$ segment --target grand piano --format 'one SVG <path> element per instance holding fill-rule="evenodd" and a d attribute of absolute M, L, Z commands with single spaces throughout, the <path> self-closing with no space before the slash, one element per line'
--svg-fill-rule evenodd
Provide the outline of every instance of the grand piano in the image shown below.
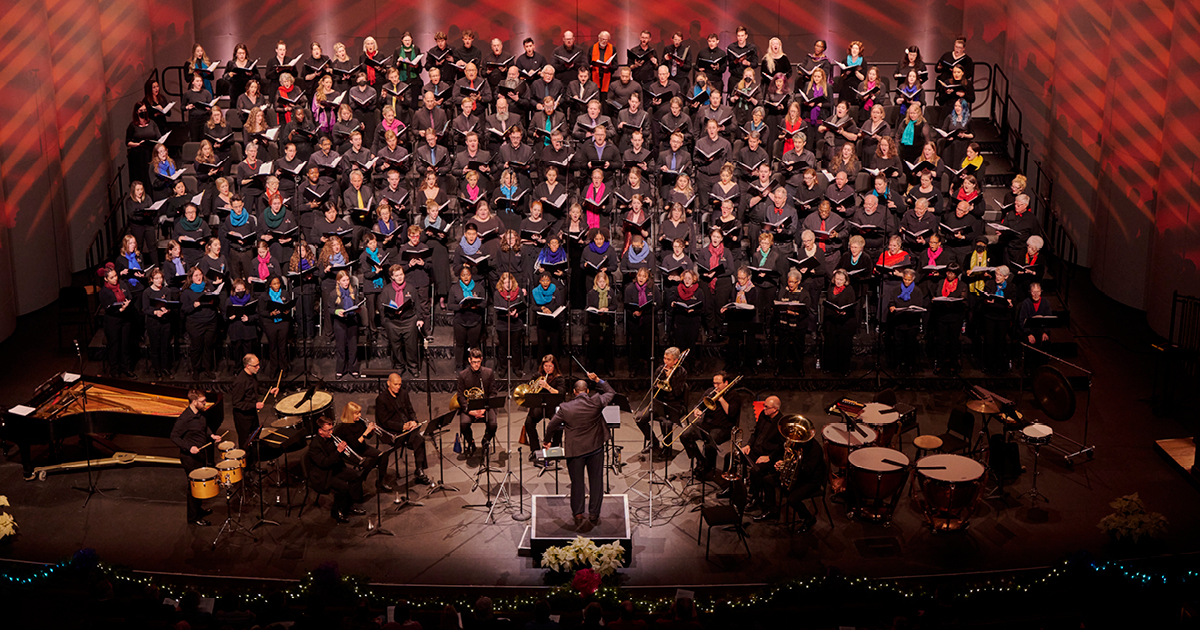
<path fill-rule="evenodd" d="M 87 376 L 64 372 L 52 377 L 37 388 L 28 402 L 4 410 L 0 418 L 0 437 L 19 445 L 25 477 L 30 479 L 34 474 L 34 463 L 31 454 L 33 445 L 50 445 L 49 453 L 52 463 L 61 463 L 59 445 L 68 438 L 90 439 L 97 448 L 115 450 L 104 436 L 113 435 L 131 435 L 169 439 L 175 420 L 188 405 L 187 389 L 125 380 Z M 208 407 L 204 413 L 210 429 L 215 431 L 223 422 L 224 408 L 221 394 L 205 391 Z"/>

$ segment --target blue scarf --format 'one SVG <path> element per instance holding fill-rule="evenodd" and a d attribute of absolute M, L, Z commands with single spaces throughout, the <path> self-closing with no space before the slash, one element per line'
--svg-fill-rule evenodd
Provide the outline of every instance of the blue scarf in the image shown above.
<path fill-rule="evenodd" d="M 313 266 L 312 262 L 306 258 L 301 258 L 299 262 L 299 267 L 301 271 L 305 271 L 312 268 Z"/>
<path fill-rule="evenodd" d="M 397 223 L 395 219 L 391 219 L 393 220 L 386 222 L 382 220 L 377 220 L 377 227 L 379 228 L 379 232 L 385 234 L 390 234 L 394 231 L 397 226 Z"/>
<path fill-rule="evenodd" d="M 282 303 L 282 290 L 268 289 L 268 293 L 270 301 L 278 303 Z M 282 321 L 282 317 L 274 317 L 273 320 L 274 323 L 278 323 Z"/>
<path fill-rule="evenodd" d="M 995 295 L 999 297 L 1005 297 L 1004 292 L 1005 294 L 1005 289 L 1007 285 L 1007 281 L 1002 284 L 998 283 L 996 286 L 996 290 Z"/>
<path fill-rule="evenodd" d="M 915 121 L 908 120 L 902 133 L 901 144 L 911 146 L 914 144 L 915 127 Z"/>
<path fill-rule="evenodd" d="M 556 291 L 556 285 L 552 282 L 547 289 L 544 289 L 540 283 L 535 286 L 532 292 L 534 297 L 535 304 L 539 306 L 544 306 L 550 303 L 552 300 Z"/>
<path fill-rule="evenodd" d="M 129 270 L 141 270 L 140 262 L 137 257 L 136 252 L 129 252 L 125 254 L 127 261 Z M 135 287 L 138 286 L 138 280 L 131 273 L 128 281 L 130 285 Z"/>
<path fill-rule="evenodd" d="M 243 306 L 250 302 L 251 297 L 248 291 L 245 295 L 239 296 L 235 293 L 230 295 L 230 304 L 238 306 Z"/>
<path fill-rule="evenodd" d="M 377 265 L 380 263 L 379 250 L 377 249 L 373 250 L 368 248 L 364 251 L 366 251 L 373 263 Z M 381 289 L 383 285 L 382 277 L 378 277 L 371 281 L 375 289 Z"/>
<path fill-rule="evenodd" d="M 558 251 L 554 253 L 549 247 L 545 247 L 539 254 L 537 261 L 538 265 L 563 263 L 566 259 L 566 252 L 564 248 L 560 247 Z"/>
<path fill-rule="evenodd" d="M 230 224 L 234 227 L 240 227 L 246 225 L 250 214 L 243 209 L 239 217 L 239 213 L 235 212 L 231 212 L 229 216 L 230 220 Z"/>
<path fill-rule="evenodd" d="M 185 271 L 184 264 L 182 258 L 174 259 L 176 275 L 184 275 Z"/>
<path fill-rule="evenodd" d="M 848 53 L 846 60 L 845 65 L 851 67 L 856 67 L 861 66 L 862 62 L 862 56 L 858 57 L 857 61 L 852 57 Z"/>
<path fill-rule="evenodd" d="M 339 297 L 339 303 L 342 309 L 349 309 L 353 307 L 354 303 L 349 288 L 344 288 L 338 287 Z"/>
<path fill-rule="evenodd" d="M 640 254 L 631 246 L 628 251 L 628 259 L 630 263 L 635 265 L 640 264 L 648 258 L 651 249 L 648 245 L 644 245 Z"/>
<path fill-rule="evenodd" d="M 606 239 L 601 249 L 596 247 L 594 240 L 588 246 L 589 251 L 599 255 L 603 255 L 607 253 L 609 248 L 609 243 Z"/>
<path fill-rule="evenodd" d="M 469 243 L 464 234 L 464 236 L 460 238 L 459 245 L 463 253 L 469 256 L 473 256 L 478 253 L 482 245 L 483 240 L 477 237 L 474 244 Z"/>
<path fill-rule="evenodd" d="M 197 284 L 193 283 L 188 286 L 192 291 L 198 294 L 203 293 L 206 285 L 203 283 Z"/>
<path fill-rule="evenodd" d="M 517 188 L 515 185 L 511 186 L 507 186 L 501 185 L 501 191 L 504 197 L 508 199 L 512 199 L 514 194 L 517 192 Z"/>
<path fill-rule="evenodd" d="M 332 265 L 339 266 L 346 264 L 346 259 L 343 253 L 339 252 L 331 255 L 329 260 Z"/>
<path fill-rule="evenodd" d="M 462 290 L 464 299 L 467 298 L 474 297 L 475 283 L 473 277 L 469 284 L 464 284 L 460 278 L 459 283 Z"/>
<path fill-rule="evenodd" d="M 910 301 L 914 290 L 915 290 L 916 285 L 915 281 L 914 283 L 906 286 L 902 283 L 900 289 L 899 298 L 904 301 Z"/>

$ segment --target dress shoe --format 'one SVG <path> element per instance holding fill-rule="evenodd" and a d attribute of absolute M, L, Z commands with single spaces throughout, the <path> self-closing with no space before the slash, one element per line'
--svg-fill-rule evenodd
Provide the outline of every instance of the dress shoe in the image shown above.
<path fill-rule="evenodd" d="M 203 518 L 201 518 L 191 522 L 192 525 L 199 526 L 203 527 L 211 525 L 211 523 Z"/>
<path fill-rule="evenodd" d="M 537 459 L 537 456 L 535 451 L 531 451 L 528 456 L 528 461 L 536 463 Z"/>
<path fill-rule="evenodd" d="M 396 490 L 390 483 L 384 482 L 376 485 L 377 490 L 383 492 L 392 492 Z"/>
<path fill-rule="evenodd" d="M 574 515 L 574 523 L 577 527 L 581 525 L 584 521 L 584 516 L 581 514 L 576 514 L 578 515 Z"/>
<path fill-rule="evenodd" d="M 772 520 L 776 520 L 779 515 L 778 510 L 772 509 L 752 518 L 755 522 L 759 522 Z"/>
<path fill-rule="evenodd" d="M 809 518 L 801 521 L 795 528 L 795 533 L 806 533 L 814 526 L 816 522 L 816 518 Z"/>
<path fill-rule="evenodd" d="M 589 522 L 594 526 L 599 525 L 601 519 L 600 515 L 596 515 L 594 516 L 589 516 Z"/>
<path fill-rule="evenodd" d="M 725 499 L 730 497 L 732 492 L 732 485 L 725 488 L 717 493 L 717 498 L 721 499 Z"/>
<path fill-rule="evenodd" d="M 415 476 L 413 480 L 415 484 L 422 485 L 432 485 L 433 481 L 430 477 L 422 471 L 418 471 Z"/>
<path fill-rule="evenodd" d="M 332 513 L 332 517 L 335 522 L 344 524 L 350 522 L 345 516 L 340 513 L 336 511 Z"/>
<path fill-rule="evenodd" d="M 358 516 L 364 515 L 367 513 L 364 509 L 358 508 L 351 508 L 348 512 L 349 515 L 360 515 Z"/>
<path fill-rule="evenodd" d="M 476 444 L 472 441 L 467 441 L 465 446 L 463 450 L 465 455 L 470 458 L 476 451 Z"/>
<path fill-rule="evenodd" d="M 200 517 L 203 518 L 208 516 L 212 514 L 214 512 L 210 509 L 204 508 L 201 508 L 200 513 Z"/>

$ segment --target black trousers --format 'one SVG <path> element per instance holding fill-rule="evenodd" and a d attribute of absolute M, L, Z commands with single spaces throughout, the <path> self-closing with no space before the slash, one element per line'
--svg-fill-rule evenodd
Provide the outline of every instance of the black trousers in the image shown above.
<path fill-rule="evenodd" d="M 651 363 L 651 357 L 657 356 L 654 350 L 650 345 L 653 321 L 651 311 L 647 309 L 641 316 L 629 315 L 626 339 L 626 345 L 629 361 L 630 372 L 644 372 L 646 367 Z"/>
<path fill-rule="evenodd" d="M 187 491 L 187 521 L 190 523 L 201 519 L 202 500 L 194 497 L 191 491 L 191 482 L 190 473 L 193 471 L 206 465 L 204 461 L 188 453 L 181 453 L 180 458 L 184 471 L 186 483 L 185 487 Z"/>
<path fill-rule="evenodd" d="M 611 374 L 614 370 L 614 350 L 615 346 L 614 333 L 614 325 L 611 318 L 604 316 L 589 317 L 587 330 L 588 334 L 587 352 L 588 364 L 590 368 L 602 374 Z"/>
<path fill-rule="evenodd" d="M 787 491 L 786 498 L 787 503 L 800 519 L 804 521 L 814 520 L 814 516 L 808 509 L 804 502 L 805 500 L 822 494 L 823 490 L 823 480 L 815 480 L 807 481 L 798 479 L 790 490 Z"/>
<path fill-rule="evenodd" d="M 507 375 L 509 363 L 508 359 L 511 348 L 511 364 L 515 372 L 519 372 L 523 369 L 525 358 L 525 349 L 524 340 L 525 332 L 524 328 L 514 328 L 510 330 L 496 329 L 497 339 L 495 348 L 496 370 L 499 375 Z"/>
<path fill-rule="evenodd" d="M 483 328 L 481 324 L 469 327 L 459 323 L 456 318 L 453 324 L 454 337 L 455 343 L 455 371 L 464 369 L 467 365 L 464 359 L 467 348 L 471 348 L 480 347 L 483 332 Z"/>
<path fill-rule="evenodd" d="M 346 514 L 354 503 L 359 503 L 363 501 L 363 491 L 361 474 L 357 469 L 345 468 L 329 480 L 329 485 L 334 498 L 333 510 L 342 514 Z"/>
<path fill-rule="evenodd" d="M 562 355 L 562 327 L 560 323 L 556 321 L 554 322 L 539 322 L 537 329 L 537 355 L 539 358 L 550 354 L 556 356 Z"/>
<path fill-rule="evenodd" d="M 760 455 L 752 451 L 747 457 L 749 461 L 748 470 L 748 476 L 752 490 L 761 496 L 764 513 L 775 511 L 777 504 L 776 492 L 779 487 L 779 480 L 772 461 L 765 464 L 756 464 L 755 461 Z"/>
<path fill-rule="evenodd" d="M 360 324 L 365 326 L 370 333 L 374 333 L 377 329 L 375 322 L 375 315 L 379 298 L 381 294 L 377 292 L 364 292 L 363 296 L 367 302 L 359 309 L 360 319 Z M 372 281 L 366 280 L 365 283 L 369 283 Z"/>
<path fill-rule="evenodd" d="M 936 317 L 933 321 L 934 338 L 931 349 L 931 353 L 939 361 L 939 367 L 946 368 L 953 368 L 959 366 L 961 353 L 961 336 L 963 321 L 962 315 L 945 315 Z"/>
<path fill-rule="evenodd" d="M 843 322 L 832 321 L 833 316 L 825 326 L 824 355 L 823 367 L 827 370 L 833 372 L 844 372 L 849 371 L 852 361 L 854 332 L 856 328 L 855 320 L 851 318 Z"/>
<path fill-rule="evenodd" d="M 905 366 L 913 366 L 919 363 L 919 357 L 920 347 L 917 339 L 919 328 L 915 326 L 897 326 L 894 331 L 895 345 L 895 354 L 892 359 L 895 364 Z"/>
<path fill-rule="evenodd" d="M 171 335 L 172 327 L 171 322 L 152 316 L 148 316 L 146 324 L 148 339 L 148 351 L 151 367 L 155 370 L 167 370 L 172 366 L 171 355 Z"/>
<path fill-rule="evenodd" d="M 698 315 L 679 315 L 672 318 L 672 326 L 671 335 L 672 345 L 682 350 L 694 348 L 699 340 L 701 332 L 701 317 Z"/>
<path fill-rule="evenodd" d="M 496 415 L 493 410 L 488 410 L 485 414 L 483 418 L 477 418 L 467 413 L 460 413 L 460 431 L 464 439 L 469 443 L 474 443 L 473 431 L 472 427 L 473 423 L 485 423 L 486 427 L 484 437 L 484 441 L 491 441 L 495 436 L 498 425 Z"/>
<path fill-rule="evenodd" d="M 529 410 L 524 421 L 524 425 L 528 443 L 531 449 L 535 450 L 540 449 L 543 443 L 539 431 L 539 424 L 545 418 L 544 411 L 540 406 Z M 547 434 L 544 438 L 554 446 L 561 446 L 562 432 L 561 430 L 552 434 Z"/>
<path fill-rule="evenodd" d="M 257 276 L 258 271 L 257 266 L 253 261 L 257 254 L 256 250 L 248 248 L 244 251 L 239 251 L 235 248 L 231 248 L 228 254 L 230 277 L 236 279 L 245 279 L 253 276 Z M 266 277 L 261 280 L 267 281 Z"/>
<path fill-rule="evenodd" d="M 731 430 L 725 427 L 703 428 L 698 421 L 681 433 L 680 439 L 689 457 L 693 460 L 697 460 L 703 457 L 703 461 L 699 462 L 700 467 L 711 468 L 715 467 L 718 446 L 730 439 Z"/>
<path fill-rule="evenodd" d="M 406 447 L 413 451 L 415 468 L 419 471 L 428 467 L 428 461 L 426 449 L 426 441 L 424 435 L 418 430 L 414 430 L 406 435 L 398 437 L 398 442 L 402 447 Z M 390 426 L 388 430 L 398 433 L 403 430 L 401 427 L 397 427 L 393 430 Z M 386 469 L 386 466 L 381 466 L 381 472 Z"/>
<path fill-rule="evenodd" d="M 584 510 L 585 488 L 584 474 L 587 474 L 588 513 L 589 517 L 594 519 L 599 517 L 603 499 L 603 473 L 604 449 L 600 448 L 588 454 L 580 456 L 567 458 L 567 467 L 571 485 L 570 503 L 573 515 L 582 515 Z"/>
<path fill-rule="evenodd" d="M 417 375 L 419 370 L 419 360 L 420 332 L 416 325 L 416 316 L 405 319 L 383 318 L 383 327 L 388 340 L 392 356 L 393 368 L 402 369 L 406 374 Z"/>
<path fill-rule="evenodd" d="M 334 317 L 333 328 L 335 341 L 336 369 L 336 374 L 344 374 L 357 372 L 357 359 L 358 326 L 356 322 L 340 317 Z"/>
<path fill-rule="evenodd" d="M 213 355 L 217 337 L 217 326 L 215 322 L 200 322 L 189 319 L 186 324 L 186 328 L 189 339 L 189 360 L 192 372 L 213 371 Z"/>
<path fill-rule="evenodd" d="M 106 315 L 102 318 L 106 341 L 106 358 L 110 373 L 115 375 L 127 369 L 131 369 L 135 362 L 132 358 L 130 351 L 133 326 L 131 321 L 125 317 Z"/>
<path fill-rule="evenodd" d="M 238 436 L 238 448 L 247 450 L 249 438 L 259 426 L 259 419 L 257 411 L 252 411 L 233 409 L 233 418 L 236 432 Z"/>
<path fill-rule="evenodd" d="M 665 440 L 670 441 L 675 422 L 681 412 L 668 407 L 661 402 L 654 400 L 652 410 L 652 414 L 647 414 L 637 420 L 636 424 L 642 432 L 646 441 L 658 447 L 658 439 L 653 433 L 651 423 L 651 415 L 653 419 L 660 422 L 660 428 Z"/>
<path fill-rule="evenodd" d="M 1008 319 L 991 318 L 984 316 L 982 320 L 982 339 L 983 361 L 985 369 L 996 371 L 1006 371 L 1008 367 L 1007 334 L 1010 323 Z"/>
<path fill-rule="evenodd" d="M 281 371 L 286 372 L 290 371 L 290 363 L 288 359 L 288 339 L 290 323 L 286 318 L 279 322 L 274 322 L 270 318 L 266 318 L 261 321 L 266 340 L 266 358 L 268 365 L 268 375 L 276 375 Z"/>

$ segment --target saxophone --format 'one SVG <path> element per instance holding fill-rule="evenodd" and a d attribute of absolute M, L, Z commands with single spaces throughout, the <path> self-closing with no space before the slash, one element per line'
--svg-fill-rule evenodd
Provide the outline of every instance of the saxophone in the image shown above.
<path fill-rule="evenodd" d="M 815 430 L 811 422 L 803 416 L 798 414 L 793 414 L 782 419 L 779 425 L 779 430 L 785 439 L 785 453 L 778 466 L 780 485 L 784 491 L 789 491 L 796 481 L 802 456 L 802 445 L 815 437 Z"/>

